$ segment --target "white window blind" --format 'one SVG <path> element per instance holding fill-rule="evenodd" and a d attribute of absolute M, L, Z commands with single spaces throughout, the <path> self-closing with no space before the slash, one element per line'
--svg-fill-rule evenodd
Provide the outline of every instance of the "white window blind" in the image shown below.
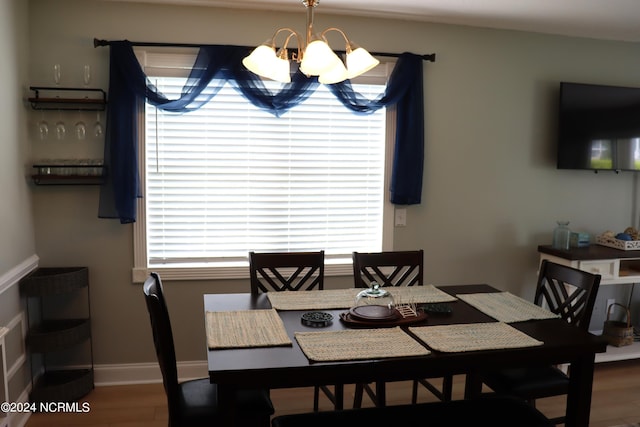
<path fill-rule="evenodd" d="M 208 104 L 196 111 L 183 114 L 167 113 L 147 104 L 144 118 L 145 154 L 144 231 L 147 269 L 246 266 L 248 251 L 301 251 L 324 250 L 328 263 L 350 263 L 352 251 L 379 251 L 383 249 L 383 222 L 385 206 L 385 164 L 386 112 L 382 110 L 370 115 L 355 115 L 345 108 L 322 84 L 311 97 L 279 118 L 256 108 L 227 83 Z M 151 81 L 170 98 L 179 97 L 184 78 L 153 76 Z M 354 89 L 373 99 L 384 87 L 380 84 L 354 84 Z M 280 84 L 269 82 L 276 91 Z"/>

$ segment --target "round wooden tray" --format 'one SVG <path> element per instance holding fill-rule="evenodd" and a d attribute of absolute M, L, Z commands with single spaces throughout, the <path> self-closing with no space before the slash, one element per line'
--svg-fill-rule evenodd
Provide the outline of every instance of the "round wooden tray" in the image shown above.
<path fill-rule="evenodd" d="M 391 321 L 395 320 L 401 316 L 399 312 L 395 309 L 380 305 L 364 305 L 350 308 L 349 313 L 352 319 L 354 319 L 365 321 L 373 321 L 377 322 L 384 321 Z"/>
<path fill-rule="evenodd" d="M 397 318 L 390 320 L 377 320 L 369 321 L 360 319 L 352 316 L 350 312 L 346 312 L 340 313 L 340 320 L 346 325 L 350 327 L 362 327 L 366 328 L 379 327 L 390 327 L 410 325 L 427 321 L 428 315 L 419 309 L 417 312 L 417 316 L 403 317 L 399 314 Z"/>

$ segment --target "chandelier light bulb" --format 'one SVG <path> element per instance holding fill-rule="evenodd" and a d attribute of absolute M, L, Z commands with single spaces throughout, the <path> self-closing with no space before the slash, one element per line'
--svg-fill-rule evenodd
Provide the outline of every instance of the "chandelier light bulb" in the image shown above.
<path fill-rule="evenodd" d="M 335 60 L 341 61 L 340 60 L 327 44 L 327 43 L 321 40 L 314 40 L 308 45 L 303 54 L 300 70 L 305 74 L 309 76 L 318 76 L 325 72 L 329 71 L 333 66 Z"/>
<path fill-rule="evenodd" d="M 260 76 L 267 77 L 267 74 L 270 74 L 272 68 L 275 67 L 277 58 L 275 48 L 266 44 L 262 44 L 254 49 L 249 56 L 245 57 L 242 61 L 243 65 L 252 72 Z"/>
<path fill-rule="evenodd" d="M 376 67 L 380 62 L 367 51 L 361 47 L 357 47 L 354 50 L 348 49 L 346 61 L 349 79 L 359 76 Z"/>
<path fill-rule="evenodd" d="M 330 68 L 326 71 L 319 75 L 318 81 L 323 84 L 333 84 L 341 82 L 348 78 L 348 71 L 339 57 L 336 56 L 335 60 Z"/>
<path fill-rule="evenodd" d="M 283 83 L 291 83 L 290 63 L 288 59 L 280 57 L 276 57 L 274 61 L 272 69 L 270 74 L 264 77 L 272 78 L 270 79 Z"/>

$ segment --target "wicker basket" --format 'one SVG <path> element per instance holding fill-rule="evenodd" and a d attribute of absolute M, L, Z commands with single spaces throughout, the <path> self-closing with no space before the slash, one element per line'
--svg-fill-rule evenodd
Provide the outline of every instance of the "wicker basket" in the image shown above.
<path fill-rule="evenodd" d="M 32 352 L 42 352 L 55 351 L 68 348 L 82 342 L 91 337 L 91 327 L 89 319 L 56 319 L 43 322 L 31 328 L 27 336 L 27 344 Z"/>
<path fill-rule="evenodd" d="M 51 295 L 68 293 L 88 286 L 88 267 L 63 267 L 61 268 L 39 268 L 24 278 L 20 282 L 21 290 L 25 296 L 30 297 Z"/>
<path fill-rule="evenodd" d="M 607 319 L 604 323 L 603 334 L 609 344 L 619 347 L 633 344 L 634 335 L 633 337 L 633 327 L 631 324 L 631 319 L 630 310 L 622 304 L 614 303 L 609 306 L 607 313 Z M 626 322 L 609 320 L 613 306 L 621 306 L 626 312 Z"/>
<path fill-rule="evenodd" d="M 41 376 L 37 381 L 35 387 L 30 394 L 30 402 L 70 402 L 78 400 L 88 394 L 94 387 L 93 369 L 78 369 L 72 370 L 50 371 Z"/>

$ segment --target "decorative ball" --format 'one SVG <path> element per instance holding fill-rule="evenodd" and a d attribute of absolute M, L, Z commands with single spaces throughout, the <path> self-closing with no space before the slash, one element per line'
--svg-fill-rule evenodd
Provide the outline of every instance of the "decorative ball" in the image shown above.
<path fill-rule="evenodd" d="M 631 235 L 631 240 L 638 240 L 639 234 L 638 230 L 634 227 L 627 227 L 624 231 L 624 233 L 629 235 L 630 237 Z"/>
<path fill-rule="evenodd" d="M 630 235 L 626 233 L 619 233 L 616 235 L 616 239 L 620 240 L 629 241 L 633 240 L 631 236 L 632 235 Z"/>

